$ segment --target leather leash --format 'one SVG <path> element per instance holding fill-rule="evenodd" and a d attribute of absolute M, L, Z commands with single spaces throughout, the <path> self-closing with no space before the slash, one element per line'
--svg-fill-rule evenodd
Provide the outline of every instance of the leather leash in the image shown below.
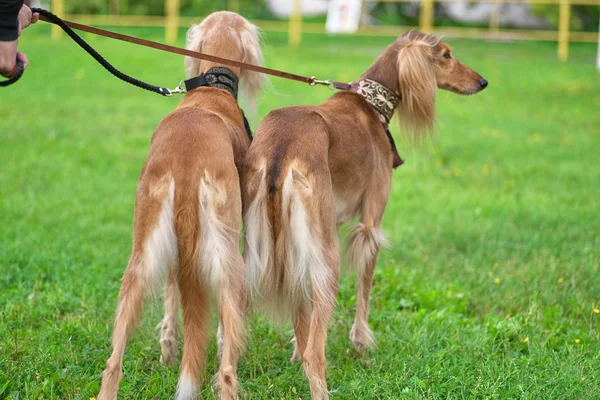
<path fill-rule="evenodd" d="M 185 93 L 184 89 L 180 86 L 173 90 L 148 84 L 122 73 L 111 65 L 71 29 L 75 29 L 101 36 L 177 54 L 213 62 L 282 78 L 307 83 L 311 86 L 324 85 L 331 90 L 335 90 L 334 81 L 330 80 L 318 80 L 315 76 L 309 77 L 228 59 L 160 43 L 114 32 L 70 21 L 66 21 L 46 10 L 38 8 L 32 8 L 33 12 L 39 13 L 40 20 L 60 26 L 70 37 L 111 73 L 122 80 L 141 88 L 166 96 L 179 93 Z M 0 86 L 7 86 L 16 82 L 21 77 L 22 72 L 7 81 L 0 82 Z"/>
<path fill-rule="evenodd" d="M 286 72 L 268 68 L 231 60 L 207 54 L 164 44 L 102 29 L 93 27 L 70 21 L 64 20 L 62 21 L 71 28 L 101 36 L 156 49 L 172 53 L 191 57 L 204 60 L 253 71 L 283 78 L 307 83 L 311 85 L 315 85 L 326 81 L 320 81 L 314 77 L 308 77 Z M 40 20 L 51 23 L 56 23 L 44 15 L 40 15 Z"/>

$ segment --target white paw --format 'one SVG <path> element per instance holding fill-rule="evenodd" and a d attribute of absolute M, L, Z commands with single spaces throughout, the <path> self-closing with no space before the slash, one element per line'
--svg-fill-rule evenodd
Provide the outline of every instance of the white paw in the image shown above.
<path fill-rule="evenodd" d="M 178 325 L 172 326 L 167 325 L 169 324 L 163 324 L 161 327 L 161 337 L 160 341 L 162 353 L 160 360 L 165 366 L 170 366 L 176 363 L 179 351 L 178 344 L 178 337 L 179 329 Z"/>
<path fill-rule="evenodd" d="M 352 344 L 356 351 L 362 354 L 367 350 L 371 348 L 375 345 L 375 337 L 370 329 L 367 324 L 357 324 L 355 321 L 350 332 L 350 337 Z"/>
<path fill-rule="evenodd" d="M 290 363 L 294 364 L 295 363 L 299 361 L 302 361 L 302 357 L 296 345 L 294 348 L 294 350 L 291 360 L 290 358 Z"/>

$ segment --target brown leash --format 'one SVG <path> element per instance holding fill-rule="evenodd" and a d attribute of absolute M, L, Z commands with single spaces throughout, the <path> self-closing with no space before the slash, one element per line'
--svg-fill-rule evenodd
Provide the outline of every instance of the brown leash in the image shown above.
<path fill-rule="evenodd" d="M 314 77 L 308 77 L 286 72 L 245 63 L 227 59 L 203 53 L 164 44 L 114 32 L 66 20 L 61 20 L 70 28 L 79 30 L 101 36 L 156 49 L 176 54 L 182 55 L 244 69 L 279 77 L 306 83 L 312 86 L 319 84 L 325 85 L 331 88 L 334 81 L 326 80 L 324 81 L 318 80 Z M 40 20 L 54 24 L 57 23 L 44 15 L 40 15 Z"/>

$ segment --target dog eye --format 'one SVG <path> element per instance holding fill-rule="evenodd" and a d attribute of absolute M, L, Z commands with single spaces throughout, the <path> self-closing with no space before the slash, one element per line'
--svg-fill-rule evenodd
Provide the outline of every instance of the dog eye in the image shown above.
<path fill-rule="evenodd" d="M 448 52 L 447 52 L 443 54 L 443 57 L 447 59 L 450 59 L 451 58 L 451 54 Z"/>

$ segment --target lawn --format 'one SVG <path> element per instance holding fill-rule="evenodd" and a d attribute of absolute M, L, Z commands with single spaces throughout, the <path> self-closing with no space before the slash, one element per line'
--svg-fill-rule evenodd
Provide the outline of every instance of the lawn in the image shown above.
<path fill-rule="evenodd" d="M 572 45 L 569 63 L 557 63 L 555 43 L 526 42 L 502 43 L 449 39 L 457 57 L 489 79 L 490 87 L 476 97 L 461 97 L 445 92 L 438 93 L 438 130 L 435 139 L 415 148 L 399 140 L 399 151 L 407 163 L 395 171 L 391 196 L 383 225 L 393 246 L 380 254 L 374 281 L 371 321 L 379 346 L 364 357 L 355 355 L 348 339 L 355 301 L 354 273 L 344 274 L 328 341 L 328 383 L 334 399 L 600 399 L 600 234 L 600 74 L 594 69 L 595 45 Z M 96 395 L 110 347 L 110 338 L 119 285 L 131 249 L 131 225 L 136 184 L 154 127 L 180 101 L 143 91 L 116 80 L 67 38 L 50 42 L 48 27 L 41 23 L 24 32 L 21 49 L 29 55 L 31 65 L 20 83 L 0 92 L 0 399 L 87 399 Z M 306 36 L 300 49 L 288 49 L 285 34 L 265 34 L 266 65 L 301 74 L 346 81 L 356 78 L 393 38 Z M 250 320 L 248 349 L 238 365 L 244 399 L 307 399 L 311 396 L 300 365 L 289 365 L 292 349 L 289 326 L 277 328 L 259 317 Z M 157 329 L 162 307 L 159 300 L 147 309 L 139 330 L 133 335 L 125 356 L 121 398 L 173 398 L 179 368 L 161 366 Z M 175 87 L 183 77 L 182 57 L 85 35 L 106 58 L 127 73 L 157 85 Z M 253 128 L 270 109 L 295 104 L 318 104 L 331 94 L 327 89 L 273 78 L 251 122 Z M 161 41 L 163 32 L 151 29 L 124 29 L 126 33 Z M 211 342 L 206 380 L 215 372 L 216 344 Z M 213 398 L 212 390 L 204 384 L 203 397 Z"/>

